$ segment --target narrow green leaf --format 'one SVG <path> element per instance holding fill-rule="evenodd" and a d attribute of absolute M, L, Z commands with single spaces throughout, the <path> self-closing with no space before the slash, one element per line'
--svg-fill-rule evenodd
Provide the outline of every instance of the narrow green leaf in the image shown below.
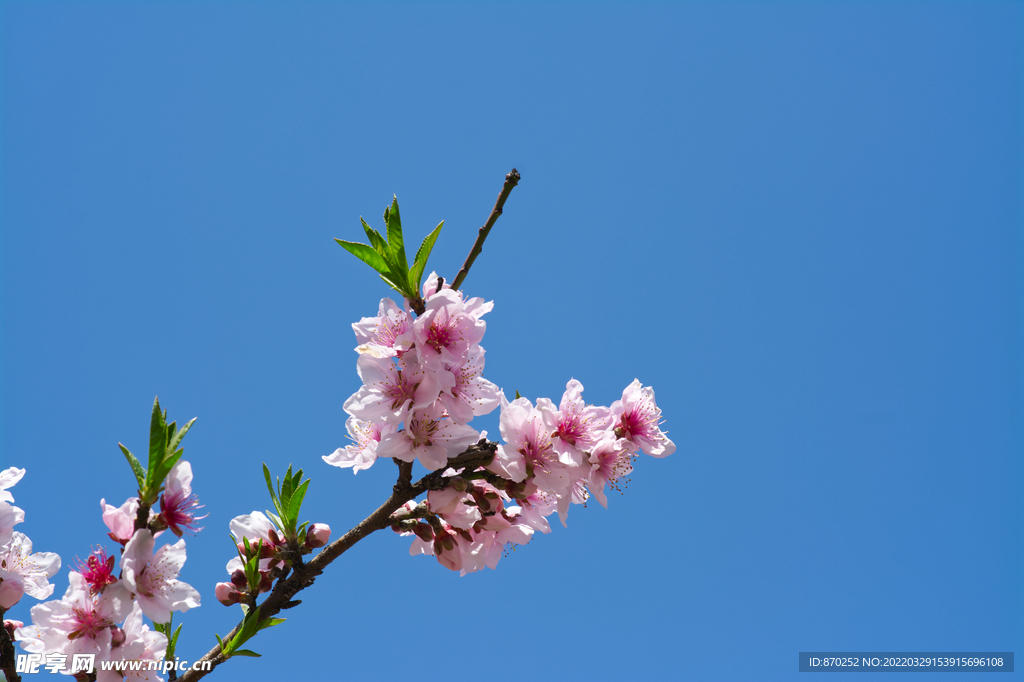
<path fill-rule="evenodd" d="M 518 399 L 522 396 L 520 394 L 517 389 L 515 392 L 515 398 Z"/>
<path fill-rule="evenodd" d="M 153 488 L 154 494 L 160 490 L 163 483 L 170 471 L 183 455 L 183 448 L 179 450 L 166 458 L 161 465 L 155 472 L 155 477 L 150 483 Z"/>
<path fill-rule="evenodd" d="M 181 441 L 192 426 L 197 418 L 194 418 L 188 422 L 179 430 L 174 434 L 167 449 L 171 451 L 176 450 Z"/>
<path fill-rule="evenodd" d="M 283 483 L 279 482 L 282 516 L 287 517 L 287 511 L 290 500 L 294 490 L 294 486 L 292 478 L 291 464 L 290 464 L 285 474 Z"/>
<path fill-rule="evenodd" d="M 155 397 L 151 418 L 149 457 L 147 464 L 147 478 L 146 482 L 149 487 L 160 484 L 154 484 L 156 470 L 161 463 L 166 452 L 166 441 L 165 418 L 160 409 L 158 398 Z M 151 495 L 152 490 L 145 491 Z"/>
<path fill-rule="evenodd" d="M 405 295 L 405 292 L 395 283 L 387 277 L 381 273 L 380 278 L 390 287 L 396 291 Z"/>
<path fill-rule="evenodd" d="M 418 294 L 421 287 L 421 280 L 426 264 L 436 240 L 443 226 L 443 220 L 430 234 L 425 237 L 415 256 L 414 263 L 409 272 L 409 276 L 410 284 Z"/>
<path fill-rule="evenodd" d="M 240 649 L 233 652 L 233 656 L 254 657 L 261 657 L 261 654 L 245 649 Z"/>
<path fill-rule="evenodd" d="M 179 624 L 173 635 L 170 639 L 167 650 L 169 658 L 173 658 L 174 651 L 176 646 L 176 643 L 182 629 L 183 624 Z"/>
<path fill-rule="evenodd" d="M 398 204 L 397 197 L 393 195 L 393 202 L 390 207 L 390 211 L 385 210 L 385 220 L 387 228 L 387 235 L 388 245 L 393 257 L 390 261 L 400 268 L 403 273 L 408 272 L 408 267 L 405 250 Z"/>
<path fill-rule="evenodd" d="M 263 465 L 263 470 L 266 483 L 275 508 L 279 514 L 282 512 L 280 501 L 274 488 L 271 475 L 269 469 L 265 463 Z"/>
<path fill-rule="evenodd" d="M 258 631 L 284 623 L 286 619 L 280 618 L 270 618 L 261 622 L 259 625 Z"/>
<path fill-rule="evenodd" d="M 379 253 L 371 247 L 365 244 L 335 239 L 337 243 L 382 275 L 391 273 L 389 265 Z"/>
<path fill-rule="evenodd" d="M 308 479 L 301 484 L 292 497 L 287 511 L 288 517 L 293 523 L 297 521 L 303 500 L 309 485 L 310 480 Z"/>
<path fill-rule="evenodd" d="M 388 256 L 389 251 L 385 240 L 375 229 L 371 227 L 361 218 L 360 219 L 365 233 L 366 233 L 371 245 L 386 261 L 390 260 Z"/>
<path fill-rule="evenodd" d="M 120 443 L 118 443 L 119 447 L 125 456 L 131 466 L 137 480 L 139 490 L 141 494 L 145 487 L 146 472 L 137 458 L 124 446 Z"/>
<path fill-rule="evenodd" d="M 217 634 L 215 632 L 215 636 L 217 640 L 222 652 L 224 652 L 224 646 L 222 638 Z"/>

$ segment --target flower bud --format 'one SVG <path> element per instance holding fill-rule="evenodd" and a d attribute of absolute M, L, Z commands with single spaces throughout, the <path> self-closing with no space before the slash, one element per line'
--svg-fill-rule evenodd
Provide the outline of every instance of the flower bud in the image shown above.
<path fill-rule="evenodd" d="M 25 627 L 23 621 L 11 620 L 4 620 L 3 624 L 8 633 L 11 640 L 14 641 L 14 633 L 16 629 Z"/>
<path fill-rule="evenodd" d="M 455 476 L 450 479 L 450 484 L 452 488 L 459 492 L 465 492 L 467 489 L 469 484 L 463 477 L 459 476 Z"/>
<path fill-rule="evenodd" d="M 268 532 L 268 536 L 271 543 L 275 546 L 281 544 L 280 537 L 275 528 L 270 528 Z"/>
<path fill-rule="evenodd" d="M 331 529 L 327 524 L 319 523 L 314 523 L 308 528 L 305 543 L 307 547 L 313 549 L 325 546 L 329 541 L 331 533 Z"/>
<path fill-rule="evenodd" d="M 415 534 L 422 540 L 425 542 L 431 542 L 434 538 L 433 532 L 429 524 L 420 522 L 414 529 Z"/>
<path fill-rule="evenodd" d="M 268 592 L 273 586 L 273 579 L 269 573 L 260 573 L 261 576 L 259 586 L 259 592 L 262 593 Z"/>
<path fill-rule="evenodd" d="M 121 646 L 126 641 L 126 634 L 122 628 L 114 625 L 110 626 L 111 636 L 111 647 L 114 648 Z"/>
<path fill-rule="evenodd" d="M 217 583 L 215 590 L 215 596 L 218 601 L 226 606 L 230 606 L 239 602 L 241 596 L 235 585 L 231 583 Z"/>
<path fill-rule="evenodd" d="M 241 569 L 236 569 L 231 575 L 230 579 L 232 584 L 233 584 L 240 589 L 245 589 L 248 585 L 247 579 L 243 570 Z"/>

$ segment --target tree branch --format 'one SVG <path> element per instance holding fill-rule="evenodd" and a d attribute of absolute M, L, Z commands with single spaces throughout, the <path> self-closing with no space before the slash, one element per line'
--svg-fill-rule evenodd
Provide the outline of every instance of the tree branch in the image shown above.
<path fill-rule="evenodd" d="M 477 238 L 466 260 L 451 286 L 452 290 L 458 290 L 467 275 L 477 256 L 481 253 L 483 244 L 494 224 L 503 211 L 503 206 L 511 191 L 518 183 L 521 177 L 518 171 L 514 167 L 506 176 L 502 189 L 486 222 L 479 230 Z"/>
<path fill-rule="evenodd" d="M 16 656 L 11 635 L 3 624 L 3 617 L 6 613 L 6 609 L 0 608 L 0 670 L 2 670 L 8 682 L 21 682 L 21 677 L 16 671 Z"/>
<path fill-rule="evenodd" d="M 260 606 L 261 619 L 272 618 L 282 610 L 294 607 L 299 603 L 293 599 L 297 593 L 313 584 L 315 579 L 336 559 L 360 540 L 368 535 L 391 525 L 391 515 L 409 501 L 430 490 L 440 490 L 446 488 L 449 479 L 442 476 L 443 469 L 475 468 L 489 464 L 496 453 L 497 443 L 481 440 L 458 455 L 448 460 L 448 467 L 428 474 L 415 483 L 410 483 L 412 463 L 399 462 L 400 476 L 389 499 L 375 511 L 337 540 L 327 546 L 307 564 L 295 563 L 290 576 L 278 581 L 268 597 Z M 226 660 L 218 644 L 199 660 L 212 662 L 210 670 L 190 669 L 179 677 L 179 682 L 196 682 Z M 231 641 L 240 630 L 241 622 L 223 638 L 224 643 Z"/>

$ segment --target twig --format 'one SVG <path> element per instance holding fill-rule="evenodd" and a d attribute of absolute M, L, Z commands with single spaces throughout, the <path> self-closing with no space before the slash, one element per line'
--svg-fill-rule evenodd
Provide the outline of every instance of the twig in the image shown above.
<path fill-rule="evenodd" d="M 391 515 L 407 502 L 430 490 L 440 490 L 445 488 L 450 480 L 442 476 L 442 470 L 449 468 L 474 468 L 488 464 L 493 460 L 497 447 L 496 443 L 482 440 L 448 461 L 448 466 L 425 476 L 415 483 L 410 483 L 412 463 L 399 463 L 400 476 L 389 499 L 374 512 L 339 539 L 327 546 L 308 563 L 295 565 L 290 576 L 278 582 L 260 608 L 261 619 L 272 618 L 282 610 L 296 606 L 298 602 L 293 599 L 297 593 L 313 584 L 316 577 L 320 575 L 328 565 L 359 541 L 368 535 L 391 525 Z M 179 677 L 179 682 L 196 682 L 226 660 L 219 645 L 212 648 L 200 661 L 211 661 L 211 670 L 199 670 L 192 668 Z M 240 622 L 222 641 L 229 642 L 235 637 L 241 626 Z"/>
<path fill-rule="evenodd" d="M 3 626 L 3 617 L 6 613 L 6 609 L 0 608 L 0 670 L 2 670 L 8 682 L 21 682 L 21 678 L 16 671 L 16 660 L 15 651 L 11 637 L 5 626 Z"/>
<path fill-rule="evenodd" d="M 490 214 L 484 226 L 480 228 L 477 238 L 466 260 L 451 286 L 452 290 L 458 290 L 463 281 L 467 275 L 477 256 L 481 253 L 483 244 L 494 224 L 503 211 L 503 206 L 511 191 L 518 183 L 521 177 L 518 171 L 514 167 L 506 176 L 502 189 Z"/>

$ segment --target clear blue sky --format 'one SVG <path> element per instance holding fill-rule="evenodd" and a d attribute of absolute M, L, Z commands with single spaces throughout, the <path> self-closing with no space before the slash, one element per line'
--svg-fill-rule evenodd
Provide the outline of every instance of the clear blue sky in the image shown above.
<path fill-rule="evenodd" d="M 13 492 L 36 548 L 63 556 L 56 594 L 67 588 L 67 566 L 106 538 L 98 500 L 124 501 L 134 484 L 116 442 L 144 451 L 153 395 L 180 421 L 200 417 L 184 443 L 208 517 L 181 576 L 202 592 L 203 606 L 186 614 L 178 651 L 193 660 L 240 616 L 212 596 L 233 551 L 226 535 L 232 516 L 269 507 L 259 467 L 302 466 L 313 477 L 305 515 L 342 533 L 387 498 L 395 470 L 387 461 L 355 477 L 320 460 L 345 442 L 343 401 L 359 387 L 350 323 L 375 312 L 386 287 L 331 240 L 360 238 L 359 215 L 380 228 L 382 210 L 396 193 L 410 240 L 446 220 L 431 264 L 451 279 L 513 165 L 523 176 L 464 289 L 496 302 L 488 319 L 486 376 L 509 392 L 558 398 L 571 376 L 583 382 L 590 402 L 609 404 L 634 377 L 654 386 L 678 452 L 666 460 L 641 459 L 626 494 L 584 509 L 488 571 L 460 578 L 427 557 L 408 557 L 409 540 L 384 531 L 359 544 L 318 581 L 284 624 L 252 643 L 264 659 L 230 661 L 210 680 L 423 680 L 795 680 L 798 651 L 1024 651 L 1023 237 L 1024 5 L 1019 3 L 265 4 L 0 3 L 0 464 L 29 470 Z M 29 597 L 9 614 L 28 619 Z"/>

